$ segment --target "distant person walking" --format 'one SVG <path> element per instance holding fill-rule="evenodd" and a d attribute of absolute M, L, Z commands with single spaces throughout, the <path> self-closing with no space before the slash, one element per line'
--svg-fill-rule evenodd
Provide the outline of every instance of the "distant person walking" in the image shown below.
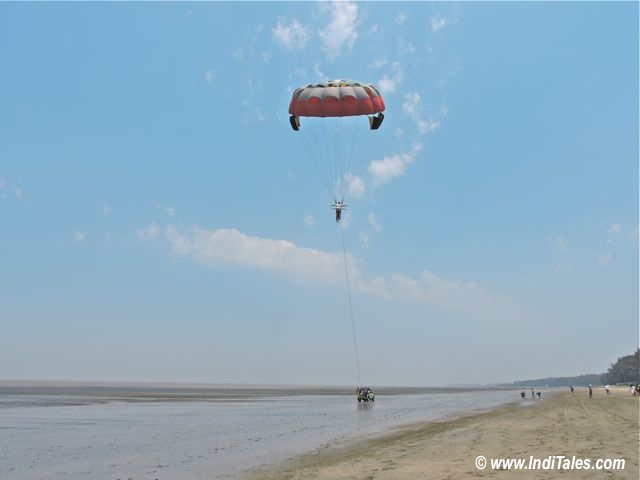
<path fill-rule="evenodd" d="M 572 386 L 570 386 L 570 390 L 573 395 L 574 392 L 574 387 Z"/>
<path fill-rule="evenodd" d="M 531 388 L 531 398 L 535 398 L 534 390 L 535 389 Z"/>
<path fill-rule="evenodd" d="M 592 390 L 592 386 L 593 385 L 589 384 L 589 398 L 592 398 L 593 394 Z"/>

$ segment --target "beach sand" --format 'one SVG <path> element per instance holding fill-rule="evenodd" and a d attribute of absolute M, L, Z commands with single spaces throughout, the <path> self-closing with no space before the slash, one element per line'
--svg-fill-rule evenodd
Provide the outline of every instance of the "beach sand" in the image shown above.
<path fill-rule="evenodd" d="M 349 446 L 325 448 L 253 474 L 247 478 L 263 480 L 352 479 L 364 480 L 465 479 L 469 478 L 566 479 L 639 479 L 639 399 L 630 395 L 628 389 L 613 389 L 610 397 L 601 389 L 594 389 L 594 398 L 589 398 L 586 389 L 580 388 L 574 394 L 562 392 L 541 400 L 528 399 L 496 408 L 490 411 L 417 425 Z M 475 460 L 481 454 L 488 459 L 533 457 L 543 460 L 555 454 L 591 460 L 623 458 L 627 461 L 623 470 L 550 469 L 546 470 L 492 470 L 490 465 L 483 470 L 476 469 Z"/>

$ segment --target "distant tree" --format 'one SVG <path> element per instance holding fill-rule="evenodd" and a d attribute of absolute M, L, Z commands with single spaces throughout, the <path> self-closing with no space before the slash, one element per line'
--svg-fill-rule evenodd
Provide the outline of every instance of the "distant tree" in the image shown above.
<path fill-rule="evenodd" d="M 506 384 L 501 384 L 501 386 L 518 387 L 558 387 L 571 385 L 576 386 L 598 385 L 624 383 L 640 383 L 640 349 L 638 349 L 632 354 L 618 358 L 616 362 L 611 365 L 606 373 L 598 374 L 588 374 L 569 377 L 551 377 L 539 379 L 525 380 L 521 380 Z"/>
<path fill-rule="evenodd" d="M 590 384 L 597 385 L 602 385 L 607 383 L 607 375 L 603 373 L 601 374 L 587 374 L 569 377 L 550 377 L 538 379 L 522 380 L 513 382 L 508 386 L 515 386 L 520 388 L 525 387 L 568 387 L 569 385 L 586 387 Z"/>
<path fill-rule="evenodd" d="M 607 372 L 607 379 L 610 384 L 624 383 L 640 383 L 640 349 L 636 349 L 634 353 L 623 357 L 619 357 L 615 363 L 612 363 Z"/>

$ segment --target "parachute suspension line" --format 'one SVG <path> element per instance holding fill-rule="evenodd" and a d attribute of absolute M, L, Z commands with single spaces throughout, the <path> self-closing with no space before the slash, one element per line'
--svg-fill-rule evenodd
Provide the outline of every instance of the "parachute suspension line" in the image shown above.
<path fill-rule="evenodd" d="M 321 159 L 326 156 L 325 149 L 327 149 L 326 140 L 319 141 L 317 132 L 316 131 L 315 123 L 312 118 L 310 121 L 306 122 L 311 132 L 311 138 L 313 139 L 314 147 L 311 147 L 307 141 L 307 149 L 313 161 L 314 166 L 319 174 L 322 181 L 330 194 L 333 196 L 332 174 L 326 164 Z M 308 136 L 303 137 L 308 140 Z"/>
<path fill-rule="evenodd" d="M 344 202 L 345 192 L 343 183 L 344 181 L 344 157 L 343 149 L 344 129 L 344 125 L 342 109 L 342 102 L 340 105 L 340 115 L 338 118 L 338 130 L 336 133 L 336 187 L 336 196 L 340 202 Z"/>
<path fill-rule="evenodd" d="M 342 222 L 340 222 L 340 227 L 343 250 L 346 277 L 349 308 L 352 329 L 354 350 L 355 354 L 356 365 L 356 369 L 358 385 L 361 385 L 361 381 L 359 359 L 358 348 L 357 343 L 355 322 L 353 312 L 351 291 L 348 267 L 344 237 L 344 231 L 342 226 Z"/>
<path fill-rule="evenodd" d="M 371 130 L 364 128 L 356 128 L 353 135 L 353 139 L 351 156 L 353 159 L 353 164 L 354 172 L 361 172 L 362 175 L 366 175 L 368 168 L 368 164 L 369 156 L 372 150 L 372 145 L 375 136 L 371 134 Z"/>
<path fill-rule="evenodd" d="M 314 170 L 321 180 L 334 202 L 340 201 L 344 202 L 351 192 L 350 188 L 351 184 L 350 175 L 357 175 L 366 163 L 371 146 L 368 135 L 370 131 L 362 127 L 361 117 L 336 117 L 332 118 L 318 117 L 305 117 L 301 125 L 302 134 L 307 154 L 311 158 Z"/>
<path fill-rule="evenodd" d="M 344 201 L 344 188 L 342 184 L 343 180 L 342 175 L 344 174 L 343 165 L 342 141 L 343 139 L 343 118 L 341 115 L 339 118 L 339 123 L 337 135 L 336 150 L 336 170 L 337 174 L 336 178 L 337 186 L 337 191 L 340 201 Z"/>
<path fill-rule="evenodd" d="M 362 139 L 363 132 L 367 132 L 358 124 L 356 119 L 352 119 L 349 124 L 350 128 L 346 143 L 344 156 L 346 160 L 346 165 L 344 170 L 346 174 L 354 175 L 358 175 L 361 170 L 362 152 L 363 148 L 358 149 L 361 150 L 356 153 L 356 145 L 363 146 Z"/>
<path fill-rule="evenodd" d="M 335 165 L 334 188 L 335 192 L 333 197 L 341 197 L 335 199 L 339 201 L 343 201 L 342 187 L 341 183 L 343 179 L 339 177 L 342 172 L 341 162 L 341 158 L 342 128 L 342 121 L 343 117 L 341 115 L 338 119 L 337 131 L 335 133 Z"/>
<path fill-rule="evenodd" d="M 339 122 L 339 132 L 337 135 L 337 173 L 336 180 L 339 200 L 344 201 L 350 192 L 350 180 L 349 176 L 356 173 L 353 162 L 355 141 L 358 137 L 357 135 L 361 129 L 354 128 L 355 120 L 353 117 L 340 117 Z"/>
<path fill-rule="evenodd" d="M 346 175 L 353 175 L 357 173 L 354 164 L 353 147 L 353 143 L 357 137 L 358 129 L 353 129 L 353 121 L 348 121 L 346 126 L 347 134 L 343 143 L 344 150 L 343 155 L 345 160 L 344 171 Z"/>

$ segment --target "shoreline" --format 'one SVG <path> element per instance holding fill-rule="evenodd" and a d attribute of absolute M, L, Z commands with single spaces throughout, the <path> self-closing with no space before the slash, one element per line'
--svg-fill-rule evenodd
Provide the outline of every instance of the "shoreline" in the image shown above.
<path fill-rule="evenodd" d="M 381 435 L 343 445 L 335 444 L 260 469 L 246 472 L 241 478 L 249 480 L 313 480 L 323 479 L 404 480 L 433 478 L 438 479 L 460 480 L 468 478 L 499 475 L 503 478 L 565 478 L 569 479 L 596 478 L 637 479 L 639 458 L 639 398 L 631 396 L 627 389 L 613 388 L 610 397 L 597 390 L 592 399 L 581 389 L 572 394 L 567 392 L 557 392 L 541 400 L 519 400 L 487 410 L 456 415 L 440 420 L 424 422 L 393 430 Z M 490 465 L 483 470 L 475 468 L 475 460 L 481 454 L 488 459 L 511 458 L 538 458 L 542 460 L 554 455 L 593 460 L 623 458 L 626 466 L 621 470 L 576 469 L 512 470 L 492 471 Z"/>

